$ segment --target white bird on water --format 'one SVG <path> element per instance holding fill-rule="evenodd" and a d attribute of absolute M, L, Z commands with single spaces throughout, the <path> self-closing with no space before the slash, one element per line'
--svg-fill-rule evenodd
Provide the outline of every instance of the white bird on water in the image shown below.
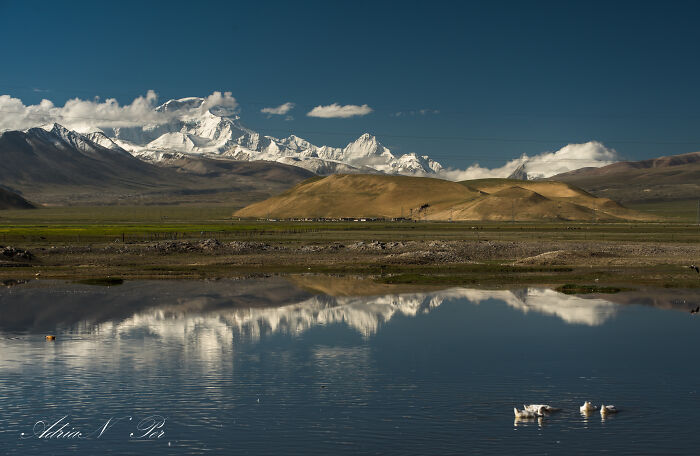
<path fill-rule="evenodd" d="M 514 414 L 516 419 L 532 419 L 536 418 L 540 416 L 537 412 L 526 410 L 519 410 L 516 408 L 514 408 Z"/>
<path fill-rule="evenodd" d="M 527 405 L 523 405 L 525 411 L 534 412 L 542 416 L 544 413 L 551 413 L 559 411 L 561 409 L 550 406 L 546 404 L 531 404 Z"/>
<path fill-rule="evenodd" d="M 586 414 L 590 413 L 599 409 L 595 406 L 589 401 L 585 401 L 583 405 L 580 408 L 580 412 Z"/>
<path fill-rule="evenodd" d="M 616 413 L 618 411 L 614 405 L 601 405 L 600 410 L 601 416 L 605 417 L 606 415 Z"/>

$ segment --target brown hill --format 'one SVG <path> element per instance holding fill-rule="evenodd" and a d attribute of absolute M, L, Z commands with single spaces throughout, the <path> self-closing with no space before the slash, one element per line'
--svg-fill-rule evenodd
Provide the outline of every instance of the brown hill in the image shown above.
<path fill-rule="evenodd" d="M 523 181 L 511 179 L 482 179 L 461 182 L 461 184 L 490 196 L 472 204 L 467 204 L 453 209 L 463 211 L 455 219 L 510 220 L 581 220 L 585 221 L 642 220 L 650 219 L 650 217 L 628 209 L 607 198 L 598 198 L 574 186 L 562 182 L 540 181 Z"/>
<path fill-rule="evenodd" d="M 419 217 L 437 209 L 446 209 L 460 202 L 479 197 L 478 193 L 459 184 L 445 180 L 402 176 L 372 175 L 333 175 L 323 178 L 311 178 L 279 195 L 241 209 L 234 215 L 245 217 L 263 217 L 290 218 L 299 217 L 322 218 L 364 217 Z"/>
<path fill-rule="evenodd" d="M 595 197 L 571 185 L 555 182 L 528 182 L 504 179 L 489 179 L 457 183 L 438 179 L 419 177 L 356 174 L 352 175 L 333 175 L 328 177 L 309 179 L 281 194 L 246 207 L 233 214 L 238 217 L 277 218 L 344 218 L 371 217 L 386 218 L 405 217 L 424 220 L 513 220 L 526 221 L 549 220 L 651 220 L 650 216 L 629 210 L 610 200 Z"/>
<path fill-rule="evenodd" d="M 597 196 L 607 197 L 623 203 L 688 200 L 697 199 L 700 195 L 700 152 L 670 156 L 635 162 L 621 162 L 598 168 L 583 168 L 551 177 L 550 179 L 570 183 L 580 187 Z"/>

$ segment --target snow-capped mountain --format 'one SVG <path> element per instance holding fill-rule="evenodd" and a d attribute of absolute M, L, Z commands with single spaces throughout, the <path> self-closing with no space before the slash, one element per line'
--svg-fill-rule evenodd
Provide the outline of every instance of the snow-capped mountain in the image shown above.
<path fill-rule="evenodd" d="M 21 191 L 27 195 L 33 195 L 38 188 L 53 186 L 48 193 L 59 193 L 55 185 L 65 185 L 70 187 L 99 185 L 106 187 L 114 186 L 129 187 L 141 183 L 155 185 L 168 174 L 159 168 L 151 166 L 135 158 L 126 151 L 117 146 L 102 134 L 84 135 L 68 129 L 58 124 L 52 124 L 39 128 L 31 128 L 25 131 L 10 131 L 0 134 L 0 155 L 3 164 L 0 168 L 0 180 L 3 184 Z"/>
<path fill-rule="evenodd" d="M 80 133 L 55 123 L 40 127 L 0 132 L 0 182 L 3 188 L 18 194 L 38 205 L 101 204 L 117 204 L 127 201 L 142 205 L 146 201 L 182 201 L 190 198 L 200 200 L 202 190 L 207 195 L 224 195 L 227 200 L 244 199 L 243 205 L 249 204 L 255 200 L 278 193 L 296 183 L 313 176 L 311 172 L 301 168 L 273 162 L 239 162 L 207 159 L 202 157 L 183 158 L 181 153 L 162 153 L 157 166 L 134 157 L 102 132 Z"/>
<path fill-rule="evenodd" d="M 102 128 L 87 135 L 89 139 L 107 148 L 121 148 L 146 161 L 158 161 L 179 154 L 190 154 L 249 161 L 259 160 L 274 161 L 301 167 L 318 174 L 365 172 L 379 172 L 395 174 L 434 174 L 442 169 L 442 165 L 426 156 L 421 156 L 411 153 L 397 157 L 374 136 L 366 133 L 343 148 L 327 146 L 317 146 L 295 135 L 280 139 L 262 135 L 242 125 L 239 116 L 227 108 L 207 105 L 204 98 L 185 98 L 169 101 L 154 109 L 165 116 L 165 123 L 113 128 Z"/>
<path fill-rule="evenodd" d="M 42 129 L 48 133 L 43 136 L 56 146 L 61 147 L 71 147 L 88 156 L 96 156 L 108 151 L 112 152 L 117 155 L 124 155 L 128 156 L 127 151 L 117 145 L 102 133 L 98 132 L 83 135 L 74 131 L 68 129 L 57 123 L 46 125 L 37 131 L 40 135 Z"/>

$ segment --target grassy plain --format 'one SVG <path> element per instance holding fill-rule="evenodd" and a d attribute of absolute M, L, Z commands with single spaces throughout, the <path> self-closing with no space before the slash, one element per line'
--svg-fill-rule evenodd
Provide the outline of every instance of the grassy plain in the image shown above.
<path fill-rule="evenodd" d="M 236 208 L 222 205 L 208 206 L 86 206 L 42 208 L 34 210 L 0 210 L 0 237 L 5 243 L 46 241 L 67 242 L 114 241 L 124 233 L 128 240 L 139 241 L 165 239 L 194 239 L 206 236 L 224 240 L 255 238 L 276 241 L 311 240 L 326 240 L 335 241 L 352 239 L 361 240 L 375 239 L 406 240 L 430 239 L 473 240 L 588 240 L 662 242 L 700 242 L 700 227 L 691 222 L 694 218 L 687 202 L 672 208 L 652 202 L 634 207 L 671 215 L 677 214 L 677 218 L 664 223 L 618 222 L 614 223 L 574 222 L 443 222 L 436 221 L 370 222 L 275 222 L 240 219 L 231 215 Z"/>
<path fill-rule="evenodd" d="M 625 286 L 640 284 L 671 287 L 700 287 L 700 279 L 687 265 L 698 262 L 700 254 L 700 228 L 687 220 L 666 223 L 478 222 L 266 222 L 233 219 L 234 207 L 216 205 L 204 207 L 182 206 L 116 206 L 47 208 L 0 212 L 0 245 L 26 249 L 35 255 L 31 261 L 7 260 L 0 269 L 0 279 L 24 279 L 39 276 L 77 280 L 102 277 L 137 278 L 210 278 L 273 273 L 290 274 L 307 273 L 353 275 L 368 275 L 378 282 L 429 285 L 456 285 L 467 284 L 493 287 L 520 284 L 564 285 L 568 284 L 591 285 L 595 283 Z"/>
<path fill-rule="evenodd" d="M 625 206 L 632 209 L 649 213 L 661 217 L 670 221 L 681 223 L 697 224 L 698 218 L 698 199 L 689 199 L 685 200 L 666 201 L 656 202 L 650 202 L 630 203 Z"/>

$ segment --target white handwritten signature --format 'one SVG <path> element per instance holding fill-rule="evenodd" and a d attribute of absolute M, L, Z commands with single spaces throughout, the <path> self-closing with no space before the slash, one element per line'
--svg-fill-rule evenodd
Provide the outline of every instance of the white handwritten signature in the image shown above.
<path fill-rule="evenodd" d="M 75 428 L 70 422 L 69 415 L 65 415 L 57 420 L 53 421 L 40 420 L 35 423 L 31 433 L 20 433 L 20 439 L 61 440 L 92 440 L 99 439 L 104 436 L 107 432 L 121 422 L 135 422 L 133 417 L 128 415 L 117 417 L 111 417 L 98 427 L 87 431 Z M 165 437 L 165 430 L 166 418 L 160 415 L 151 415 L 138 421 L 133 432 L 129 433 L 128 438 L 134 440 L 157 440 Z"/>

